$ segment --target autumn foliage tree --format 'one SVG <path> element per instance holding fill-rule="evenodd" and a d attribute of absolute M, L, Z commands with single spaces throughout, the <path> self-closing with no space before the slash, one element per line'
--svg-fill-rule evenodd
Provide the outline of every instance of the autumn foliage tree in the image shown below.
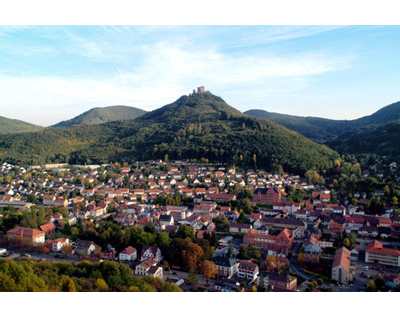
<path fill-rule="evenodd" d="M 208 284 L 209 280 L 212 278 L 216 277 L 218 271 L 215 265 L 212 261 L 206 260 L 204 260 L 201 264 L 201 270 Z"/>
<path fill-rule="evenodd" d="M 196 269 L 200 261 L 200 260 L 204 255 L 202 248 L 198 245 L 190 241 L 182 252 L 182 256 L 183 258 L 184 264 L 189 271 L 192 271 Z"/>

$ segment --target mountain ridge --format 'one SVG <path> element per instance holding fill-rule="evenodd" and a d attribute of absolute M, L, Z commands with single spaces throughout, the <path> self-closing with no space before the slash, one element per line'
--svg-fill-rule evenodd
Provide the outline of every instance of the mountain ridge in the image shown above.
<path fill-rule="evenodd" d="M 66 127 L 50 128 L 44 131 L 25 136 L 13 135 L 0 137 L 0 160 L 12 159 L 16 162 L 39 164 L 48 162 L 99 163 L 145 160 L 163 158 L 167 155 L 171 159 L 205 159 L 215 162 L 224 162 L 232 164 L 269 169 L 275 169 L 281 166 L 287 171 L 302 173 L 313 167 L 319 169 L 328 168 L 338 156 L 336 152 L 280 125 L 273 122 L 245 115 L 227 104 L 223 99 L 208 92 L 204 92 L 181 97 L 173 102 L 133 120 L 117 121 L 96 125 L 77 125 Z"/>
<path fill-rule="evenodd" d="M 20 120 L 7 118 L 2 116 L 0 116 L 0 134 L 4 134 L 21 133 L 38 131 L 44 129 L 44 127 L 30 123 Z"/>
<path fill-rule="evenodd" d="M 127 120 L 131 120 L 136 118 L 148 112 L 138 108 L 121 105 L 113 105 L 115 106 L 100 107 L 96 107 L 84 112 L 81 114 L 69 120 L 62 121 L 50 127 L 64 127 L 77 125 L 81 124 L 92 125 L 100 124 L 112 121 Z"/>
<path fill-rule="evenodd" d="M 342 135 L 361 128 L 368 128 L 369 125 L 384 125 L 393 122 L 398 119 L 400 119 L 400 102 L 395 102 L 380 109 L 370 115 L 352 120 L 336 120 L 310 116 L 297 116 L 265 111 L 266 110 L 254 109 L 243 112 L 245 114 L 270 120 L 282 125 L 290 129 L 298 132 L 305 136 L 321 143 L 332 141 Z"/>

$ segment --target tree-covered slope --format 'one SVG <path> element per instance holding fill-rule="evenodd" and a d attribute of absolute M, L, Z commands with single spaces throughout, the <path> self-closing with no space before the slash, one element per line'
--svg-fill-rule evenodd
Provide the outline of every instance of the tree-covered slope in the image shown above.
<path fill-rule="evenodd" d="M 327 143 L 327 145 L 342 153 L 359 154 L 373 154 L 390 156 L 394 159 L 400 159 L 400 120 L 398 120 L 387 124 L 375 125 L 370 125 L 364 128 L 360 128 L 352 132 L 341 135 L 341 137 L 333 141 Z"/>
<path fill-rule="evenodd" d="M 82 124 L 92 125 L 105 123 L 107 122 L 123 120 L 132 120 L 146 113 L 146 111 L 134 107 L 124 106 L 111 106 L 107 107 L 97 107 L 85 112 L 78 116 L 70 120 L 59 122 L 52 127 L 64 127 Z"/>
<path fill-rule="evenodd" d="M 368 116 L 363 117 L 352 121 L 356 126 L 357 127 L 364 127 L 369 125 L 373 125 L 386 124 L 400 119 L 400 102 L 396 102 L 396 103 L 391 104 L 382 108 L 376 112 Z"/>
<path fill-rule="evenodd" d="M 303 172 L 313 167 L 326 169 L 337 156 L 337 153 L 273 122 L 244 115 L 227 104 L 220 98 L 208 92 L 181 97 L 173 103 L 146 114 L 136 120 L 111 122 L 99 125 L 79 125 L 67 128 L 52 128 L 45 131 L 26 135 L 11 135 L 0 137 L 0 159 L 21 163 L 32 164 L 67 161 L 71 163 L 100 163 L 144 160 L 162 158 L 166 155 L 171 159 L 199 159 L 203 158 L 216 162 L 224 162 L 270 169 L 282 165 L 285 170 L 296 172 Z"/>
<path fill-rule="evenodd" d="M 304 117 L 275 113 L 262 110 L 249 110 L 243 113 L 252 116 L 267 119 L 282 125 L 291 130 L 296 131 L 309 138 L 319 142 L 324 142 L 335 138 L 342 133 L 352 129 L 351 121 L 341 120 L 334 120 L 316 117 Z"/>
<path fill-rule="evenodd" d="M 0 134 L 5 134 L 18 133 L 29 132 L 38 131 L 43 129 L 43 127 L 25 122 L 23 121 L 12 119 L 7 118 L 0 116 Z"/>
<path fill-rule="evenodd" d="M 341 137 L 342 134 L 353 132 L 358 133 L 357 129 L 363 129 L 389 123 L 400 119 L 400 101 L 384 107 L 371 115 L 352 120 L 336 120 L 314 117 L 305 117 L 288 115 L 270 112 L 262 110 L 251 110 L 244 112 L 245 114 L 266 119 L 273 121 L 316 141 L 321 142 L 332 141 Z"/>

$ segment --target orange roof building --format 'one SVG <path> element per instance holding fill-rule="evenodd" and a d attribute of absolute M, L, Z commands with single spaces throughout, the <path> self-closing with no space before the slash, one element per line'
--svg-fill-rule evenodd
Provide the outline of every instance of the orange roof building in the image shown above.
<path fill-rule="evenodd" d="M 245 234 L 243 239 L 244 243 L 247 243 L 252 246 L 255 246 L 264 250 L 268 250 L 273 247 L 275 251 L 278 246 L 282 252 L 286 252 L 292 248 L 294 240 L 294 232 L 285 228 L 276 236 L 272 235 L 268 235 L 262 234 L 258 231 L 252 228 L 248 233 Z"/>
<path fill-rule="evenodd" d="M 42 231 L 48 235 L 51 234 L 55 233 L 56 228 L 54 224 L 51 222 L 40 226 L 41 231 Z"/>
<path fill-rule="evenodd" d="M 8 243 L 14 245 L 30 247 L 44 245 L 45 241 L 45 233 L 42 231 L 30 228 L 22 227 L 15 227 L 15 228 L 8 230 L 6 234 L 7 240 Z"/>
<path fill-rule="evenodd" d="M 383 246 L 380 242 L 376 241 L 372 241 L 367 244 L 367 248 L 365 252 L 365 263 L 373 263 L 391 266 L 400 267 L 400 251 L 395 249 L 383 248 Z"/>

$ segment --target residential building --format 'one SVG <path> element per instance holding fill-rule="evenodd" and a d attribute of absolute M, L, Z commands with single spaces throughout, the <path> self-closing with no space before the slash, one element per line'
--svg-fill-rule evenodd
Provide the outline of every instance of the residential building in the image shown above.
<path fill-rule="evenodd" d="M 151 258 L 146 259 L 146 260 L 132 264 L 132 269 L 136 275 L 157 277 L 162 279 L 163 277 L 163 268 L 158 266 L 157 267 L 157 262 L 152 258 Z"/>
<path fill-rule="evenodd" d="M 158 247 L 150 246 L 144 246 L 141 253 L 141 261 L 148 260 L 146 259 L 152 258 L 158 263 L 162 260 L 162 256 L 161 251 Z"/>
<path fill-rule="evenodd" d="M 318 243 L 315 239 L 311 238 L 304 246 L 303 255 L 304 255 L 304 259 L 305 261 L 314 262 L 318 262 L 320 259 L 321 252 L 321 248 L 318 244 Z"/>
<path fill-rule="evenodd" d="M 137 251 L 134 247 L 130 246 L 124 249 L 124 250 L 120 252 L 119 256 L 119 260 L 124 261 L 135 261 L 137 258 Z"/>
<path fill-rule="evenodd" d="M 244 279 L 245 279 L 251 282 L 255 280 L 256 280 L 257 277 L 259 272 L 259 268 L 258 265 L 250 261 L 241 261 L 238 266 L 238 277 Z"/>
<path fill-rule="evenodd" d="M 75 250 L 74 248 L 75 253 L 81 256 L 89 256 L 93 254 L 94 254 L 97 245 L 92 241 L 80 240 L 75 242 Z"/>
<path fill-rule="evenodd" d="M 286 273 L 282 273 L 271 272 L 268 276 L 268 282 L 267 286 L 266 286 L 268 290 L 279 292 L 280 291 L 295 291 L 297 288 L 297 278 Z"/>
<path fill-rule="evenodd" d="M 56 228 L 55 225 L 51 222 L 40 226 L 40 230 L 44 232 L 46 235 L 50 235 L 55 233 Z"/>
<path fill-rule="evenodd" d="M 238 263 L 236 260 L 229 258 L 225 256 L 216 256 L 211 259 L 211 260 L 215 265 L 217 269 L 218 273 L 218 277 L 221 277 L 229 279 L 235 274 L 238 273 Z"/>
<path fill-rule="evenodd" d="M 53 240 L 50 239 L 46 240 L 45 244 L 48 249 L 53 252 L 58 252 L 62 251 L 63 247 L 71 245 L 70 244 L 70 240 L 67 238 L 57 238 L 59 239 Z"/>
<path fill-rule="evenodd" d="M 252 226 L 251 224 L 241 223 L 232 223 L 230 226 L 230 230 L 229 228 L 230 233 L 235 234 L 245 234 L 249 232 L 252 228 Z"/>

